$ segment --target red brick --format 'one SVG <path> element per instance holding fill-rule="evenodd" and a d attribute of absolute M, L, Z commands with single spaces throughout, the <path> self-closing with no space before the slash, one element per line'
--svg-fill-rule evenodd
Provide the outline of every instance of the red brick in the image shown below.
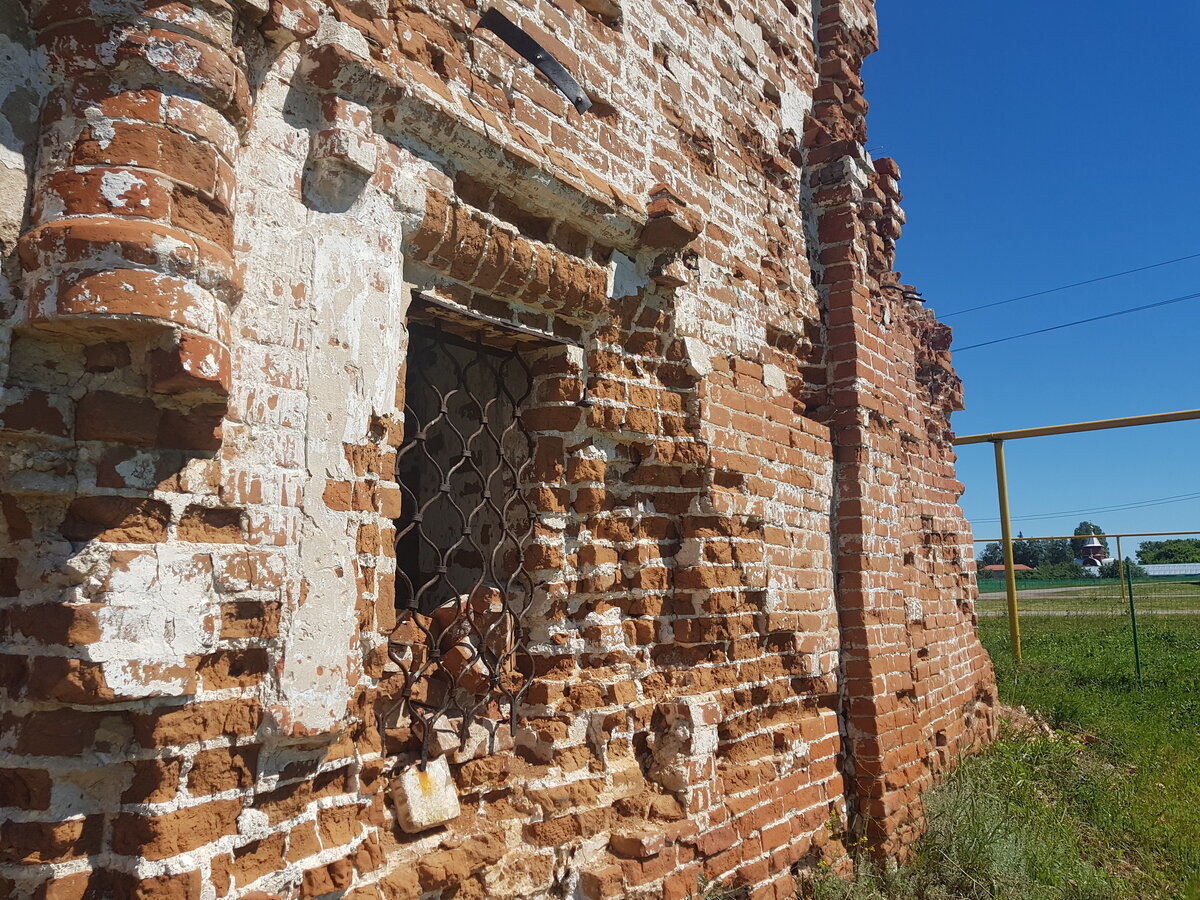
<path fill-rule="evenodd" d="M 178 344 L 170 348 L 152 351 L 148 357 L 150 368 L 149 382 L 151 390 L 161 393 L 174 394 L 201 392 L 222 396 L 227 395 L 231 376 L 229 352 L 223 345 L 211 339 L 185 332 L 180 337 Z"/>
<path fill-rule="evenodd" d="M 154 543 L 165 540 L 170 509 L 167 504 L 159 501 L 110 496 L 80 498 L 71 503 L 62 525 L 62 534 L 70 540 L 79 541 L 99 540 L 113 542 Z"/>
<path fill-rule="evenodd" d="M 75 435 L 78 440 L 98 440 L 137 444 L 151 444 L 155 441 L 162 414 L 151 399 L 131 396 L 105 391 L 97 391 L 85 395 L 79 402 L 76 414 Z"/>
<path fill-rule="evenodd" d="M 7 821 L 0 825 L 0 860 L 11 863 L 30 864 L 57 862 L 77 858 L 99 852 L 103 831 L 103 816 L 90 816 L 60 822 L 25 822 Z"/>
<path fill-rule="evenodd" d="M 62 400 L 43 391 L 29 390 L 11 394 L 0 403 L 0 430 L 23 431 L 33 431 L 52 436 L 65 437 L 69 435 L 67 417 Z"/>
<path fill-rule="evenodd" d="M 121 813 L 113 822 L 113 846 L 116 852 L 128 855 L 139 855 L 152 860 L 167 858 L 201 847 L 225 836 L 237 833 L 237 818 L 243 807 L 241 800 L 221 800 L 202 804 L 157 816 L 145 816 L 134 813 Z"/>

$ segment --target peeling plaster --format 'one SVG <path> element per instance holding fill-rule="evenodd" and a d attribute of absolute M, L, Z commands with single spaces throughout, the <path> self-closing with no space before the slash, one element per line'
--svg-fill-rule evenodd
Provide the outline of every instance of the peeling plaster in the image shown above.
<path fill-rule="evenodd" d="M 115 208 L 127 207 L 129 204 L 123 196 L 136 187 L 146 186 L 146 182 L 130 172 L 106 172 L 102 175 L 100 190 L 105 199 Z M 148 197 L 143 197 L 138 206 L 148 207 L 150 202 Z"/>
<path fill-rule="evenodd" d="M 417 225 L 421 215 L 372 185 L 359 183 L 338 212 L 292 206 L 290 215 L 259 216 L 249 212 L 238 216 L 239 241 L 260 251 L 247 259 L 246 290 L 234 320 L 256 323 L 287 315 L 295 324 L 300 354 L 298 376 L 307 389 L 284 427 L 300 440 L 304 478 L 297 545 L 287 551 L 290 576 L 279 682 L 279 725 L 292 733 L 331 731 L 344 719 L 353 688 L 359 682 L 362 653 L 357 623 L 356 526 L 347 513 L 330 509 L 323 498 L 328 483 L 353 478 L 343 445 L 368 443 L 372 417 L 394 415 L 396 383 L 403 358 L 403 321 L 409 299 L 398 250 L 403 234 Z M 273 79 L 264 86 L 260 115 L 239 158 L 239 200 L 250 209 L 289 209 L 274 202 L 280 180 L 278 147 L 306 141 L 306 133 L 324 124 L 294 109 L 289 119 L 274 111 L 284 109 L 286 85 Z M 257 442 L 230 462 L 239 469 L 268 471 L 279 464 L 273 456 L 279 445 Z M 281 293 L 290 299 L 294 283 L 305 285 L 304 295 L 291 309 L 278 307 Z M 277 253 L 262 252 L 263 247 L 287 248 L 291 264 L 281 270 Z M 235 396 L 253 388 L 235 376 Z M 382 636 L 361 636 L 368 643 Z"/>
<path fill-rule="evenodd" d="M 619 299 L 630 296 L 635 296 L 645 288 L 649 280 L 647 275 L 641 269 L 637 262 L 619 251 L 615 251 L 612 256 L 610 271 L 608 295 L 611 299 Z"/>
<path fill-rule="evenodd" d="M 84 659 L 100 662 L 108 686 L 121 697 L 179 696 L 190 692 L 186 657 L 210 651 L 215 643 L 218 597 L 214 589 L 207 555 L 182 545 L 164 545 L 134 557 L 120 567 L 113 567 L 103 580 L 103 605 L 97 612 L 102 637 L 99 642 L 79 648 Z M 85 550 L 75 557 L 75 565 L 92 580 L 101 575 L 94 561 L 102 550 Z"/>
<path fill-rule="evenodd" d="M 781 95 L 781 123 L 783 130 L 791 132 L 798 137 L 803 135 L 805 117 L 812 111 L 813 103 L 811 92 L 794 85 L 784 85 Z"/>

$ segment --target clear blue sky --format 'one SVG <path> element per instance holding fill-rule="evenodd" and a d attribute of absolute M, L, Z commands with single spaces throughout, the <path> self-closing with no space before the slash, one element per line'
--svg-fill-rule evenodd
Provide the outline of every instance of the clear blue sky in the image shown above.
<path fill-rule="evenodd" d="M 897 267 L 941 316 L 976 305 L 1200 252 L 1200 52 L 1200 5 L 1191 0 L 1164 0 L 1143 6 L 1110 0 L 1082 4 L 1021 0 L 999 3 L 956 0 L 879 0 L 881 48 L 866 64 L 871 153 L 897 159 L 908 222 L 898 246 Z M 965 384 L 966 410 L 953 417 L 955 433 L 968 434 L 1200 407 L 1200 299 L 956 354 L 954 363 Z M 1014 527 L 1029 535 L 1069 534 L 1082 518 L 1115 532 L 1200 529 L 1200 499 L 1106 513 L 1098 509 L 1199 492 L 1200 425 L 1199 421 L 1011 442 L 1006 445 L 1013 516 L 1065 512 L 1049 518 L 1014 518 Z M 948 319 L 957 347 L 1200 291 L 1200 259 Z M 959 448 L 959 476 L 968 488 L 962 504 L 979 539 L 999 535 L 992 447 L 981 445 Z"/>

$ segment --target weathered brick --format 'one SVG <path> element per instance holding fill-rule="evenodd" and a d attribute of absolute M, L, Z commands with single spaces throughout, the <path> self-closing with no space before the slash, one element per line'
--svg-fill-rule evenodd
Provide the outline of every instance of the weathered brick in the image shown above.
<path fill-rule="evenodd" d="M 178 791 L 182 761 L 178 756 L 173 758 L 137 760 L 126 764 L 133 772 L 129 787 L 121 794 L 122 803 L 149 803 L 169 801 L 175 797 Z"/>
<path fill-rule="evenodd" d="M 148 859 L 164 859 L 195 849 L 227 835 L 237 834 L 237 818 L 243 807 L 241 800 L 221 800 L 202 804 L 157 816 L 147 816 L 134 813 L 122 813 L 114 820 L 112 828 L 113 847 L 118 853 L 140 855 Z"/>
<path fill-rule="evenodd" d="M 185 510 L 179 522 L 177 533 L 179 540 L 204 543 L 241 543 L 243 539 L 242 510 L 196 506 L 192 506 Z"/>
<path fill-rule="evenodd" d="M 112 542 L 153 543 L 165 540 L 170 512 L 169 506 L 165 502 L 114 496 L 97 496 L 77 499 L 71 503 L 61 527 L 63 536 L 74 541 L 98 540 Z"/>
<path fill-rule="evenodd" d="M 90 816 L 59 822 L 27 822 L 7 821 L 0 825 L 0 859 L 10 863 L 32 864 L 56 862 L 80 857 L 99 852 L 103 831 L 103 816 Z"/>
<path fill-rule="evenodd" d="M 44 770 L 6 767 L 0 769 L 0 806 L 8 806 L 31 810 L 45 810 L 49 808 L 50 802 L 51 780 L 50 773 Z"/>
<path fill-rule="evenodd" d="M 134 729 L 136 737 L 143 746 L 151 748 L 185 744 L 201 740 L 208 740 L 226 735 L 240 737 L 253 735 L 261 722 L 261 710 L 256 699 L 225 700 L 191 704 L 182 708 L 159 712 L 138 713 L 134 717 Z"/>
<path fill-rule="evenodd" d="M 76 439 L 112 441 L 134 444 L 151 444 L 155 442 L 162 414 L 152 399 L 125 395 L 107 391 L 95 391 L 84 396 L 79 402 L 76 413 L 75 432 Z"/>
<path fill-rule="evenodd" d="M 202 751 L 194 757 L 187 779 L 189 791 L 196 796 L 219 793 L 236 788 L 246 788 L 252 786 L 256 779 L 259 748 L 255 746 L 220 748 Z"/>
<path fill-rule="evenodd" d="M 69 434 L 68 425 L 68 415 L 64 408 L 62 401 L 43 391 L 35 390 L 27 390 L 0 398 L 0 430 L 22 431 L 32 431 L 51 436 L 65 437 Z"/>

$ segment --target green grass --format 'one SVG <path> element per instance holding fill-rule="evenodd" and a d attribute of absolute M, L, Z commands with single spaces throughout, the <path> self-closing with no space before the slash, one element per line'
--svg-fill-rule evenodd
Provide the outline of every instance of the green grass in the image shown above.
<path fill-rule="evenodd" d="M 1075 612 L 1100 612 L 1117 613 L 1126 609 L 1128 605 L 1118 581 L 1111 579 L 1090 579 L 1083 581 L 1046 581 L 1018 580 L 1018 605 L 1021 610 L 1032 613 L 1044 610 L 1063 610 Z M 1196 580 L 1188 581 L 1151 580 L 1135 582 L 1134 590 L 1137 609 L 1146 611 L 1160 609 L 1200 611 L 1200 584 Z M 998 587 L 994 584 L 981 585 L 981 592 L 976 609 L 981 613 L 1005 612 L 1007 607 L 1003 581 Z"/>
<path fill-rule="evenodd" d="M 1125 620 L 1031 618 L 1023 623 L 1023 665 L 1016 668 L 1009 652 L 1007 623 L 1000 619 L 981 623 L 981 636 L 996 662 L 1001 701 L 1038 710 L 1055 726 L 1093 736 L 1086 755 L 1113 768 L 1112 786 L 1093 801 L 1084 795 L 1074 799 L 1086 821 L 1098 828 L 1100 853 L 1107 849 L 1143 873 L 1125 897 L 1180 897 L 1188 881 L 1195 883 L 1194 894 L 1200 897 L 1200 618 L 1163 616 L 1138 619 L 1145 681 L 1139 687 L 1132 665 L 1132 638 Z"/>
<path fill-rule="evenodd" d="M 1120 595 L 1121 588 L 1119 579 L 1087 577 L 1079 579 L 1045 579 L 1018 577 L 1015 582 L 1019 593 L 1047 588 L 1077 587 L 1098 589 L 1106 593 Z M 1170 590 L 1172 585 L 1182 589 L 1190 588 L 1195 589 L 1199 580 L 1196 576 L 1157 576 L 1155 577 L 1142 577 L 1133 579 L 1135 590 L 1153 593 L 1162 588 Z M 1003 595 L 1006 591 L 1006 580 L 1002 578 L 982 578 L 978 580 L 978 587 L 981 595 L 994 594 Z"/>
<path fill-rule="evenodd" d="M 862 861 L 855 883 L 821 877 L 804 895 L 829 900 L 1200 900 L 1200 618 L 1159 616 L 1141 622 L 1145 683 L 1139 685 L 1132 668 L 1128 623 L 1123 619 L 1034 617 L 1023 623 L 1024 663 L 1019 669 L 1012 664 L 1005 620 L 983 620 L 980 634 L 996 662 L 1001 702 L 1036 711 L 1052 729 L 1051 734 L 1009 728 L 991 750 L 964 762 L 944 786 L 929 795 L 930 828 L 908 864 L 895 870 Z"/>

